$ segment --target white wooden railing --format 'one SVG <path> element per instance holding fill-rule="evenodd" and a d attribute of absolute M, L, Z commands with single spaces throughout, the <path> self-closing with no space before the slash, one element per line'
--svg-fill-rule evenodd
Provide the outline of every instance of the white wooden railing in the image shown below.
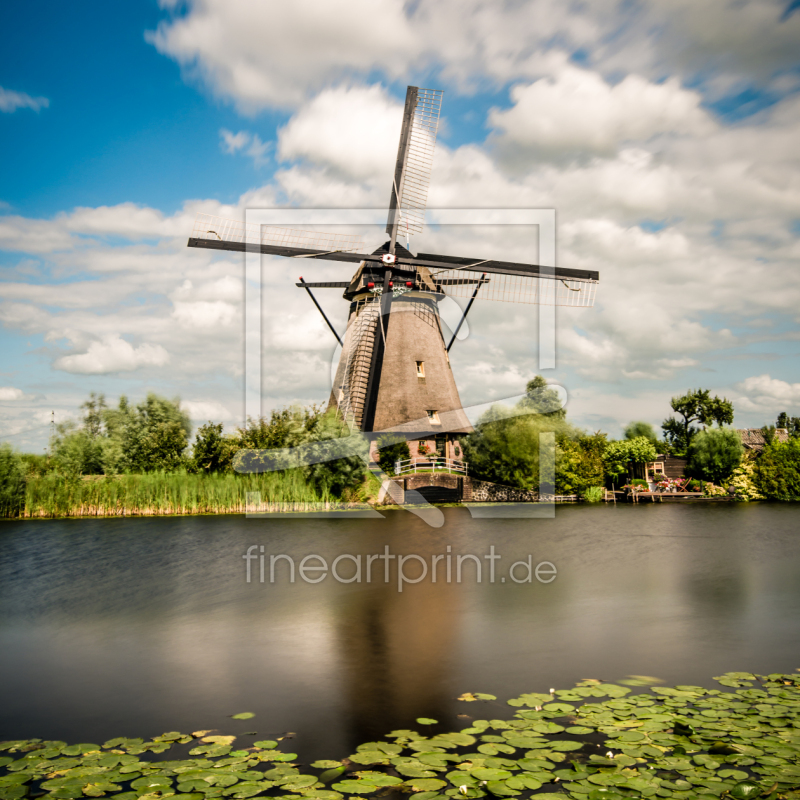
<path fill-rule="evenodd" d="M 436 456 L 420 457 L 396 461 L 395 464 L 395 475 L 410 473 L 415 473 L 419 471 L 445 471 L 449 473 L 454 473 L 467 474 L 468 463 L 461 460 Z"/>

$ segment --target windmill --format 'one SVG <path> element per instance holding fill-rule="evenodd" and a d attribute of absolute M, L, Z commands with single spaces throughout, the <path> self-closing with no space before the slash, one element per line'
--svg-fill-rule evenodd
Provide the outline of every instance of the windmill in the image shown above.
<path fill-rule="evenodd" d="M 388 241 L 372 253 L 365 253 L 361 237 L 344 234 L 328 234 L 270 226 L 252 226 L 207 215 L 199 215 L 188 246 L 219 250 L 245 251 L 296 258 L 359 264 L 350 281 L 307 282 L 301 277 L 296 286 L 306 289 L 342 348 L 329 403 L 355 432 L 400 431 L 408 440 L 434 439 L 439 454 L 453 458 L 458 434 L 473 430 L 461 405 L 448 354 L 475 299 L 507 302 L 592 307 L 600 274 L 592 271 L 556 268 L 486 259 L 411 252 L 410 237 L 422 231 L 442 97 L 441 91 L 408 86 L 386 225 Z M 319 288 L 340 288 L 350 307 L 346 332 L 342 340 L 310 290 Z M 441 324 L 438 303 L 446 297 L 465 298 L 470 302 L 448 344 Z M 397 241 L 405 237 L 405 247 Z"/>

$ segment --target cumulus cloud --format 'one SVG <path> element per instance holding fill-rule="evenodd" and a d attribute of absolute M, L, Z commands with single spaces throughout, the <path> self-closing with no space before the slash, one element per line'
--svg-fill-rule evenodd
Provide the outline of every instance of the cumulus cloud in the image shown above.
<path fill-rule="evenodd" d="M 377 67 L 389 75 L 399 76 L 418 48 L 418 35 L 407 19 L 402 0 L 333 0 L 323 3 L 312 0 L 296 0 L 290 3 L 252 3 L 245 0 L 196 0 L 189 4 L 189 12 L 164 21 L 147 37 L 160 52 L 173 58 L 192 74 L 199 76 L 219 95 L 232 98 L 241 110 L 250 111 L 271 106 L 293 106 L 337 77 L 341 78 L 352 72 L 369 72 Z"/>
<path fill-rule="evenodd" d="M 387 94 L 383 87 L 376 85 L 365 87 L 351 87 L 345 86 L 324 90 L 297 111 L 279 133 L 278 154 L 282 160 L 307 160 L 315 164 L 329 166 L 342 175 L 359 180 L 380 176 L 390 182 L 396 156 L 403 111 L 402 105 Z"/>
<path fill-rule="evenodd" d="M 182 409 L 188 413 L 192 421 L 197 424 L 203 424 L 208 421 L 217 422 L 230 422 L 235 420 L 234 416 L 228 408 L 220 402 L 213 400 L 182 400 L 181 405 Z"/>
<path fill-rule="evenodd" d="M 213 333 L 213 329 L 220 326 L 225 327 L 231 325 L 237 315 L 237 309 L 231 304 L 220 301 L 207 301 L 185 302 L 177 301 L 174 306 L 173 315 L 180 325 L 187 328 L 200 329 Z"/>
<path fill-rule="evenodd" d="M 169 15 L 147 38 L 162 53 L 176 60 L 190 75 L 247 112 L 268 107 L 296 106 L 324 87 L 348 79 L 379 75 L 389 79 L 431 73 L 464 92 L 552 74 L 553 55 L 577 56 L 604 75 L 637 73 L 651 80 L 672 74 L 717 96 L 756 86 L 783 94 L 795 91 L 796 44 L 800 37 L 800 14 L 785 15 L 786 0 L 666 0 L 637 4 L 601 0 L 580 4 L 543 0 L 534 3 L 515 0 L 419 0 L 411 4 L 395 0 L 331 0 L 323 4 L 310 0 L 281 4 L 255 4 L 240 0 L 189 0 L 185 3 L 162 2 Z"/>
<path fill-rule="evenodd" d="M 739 399 L 739 403 L 749 410 L 764 409 L 796 411 L 800 403 L 800 383 L 791 383 L 772 377 L 768 374 L 749 377 L 735 386 L 744 395 Z"/>
<path fill-rule="evenodd" d="M 6 89 L 0 86 L 0 112 L 7 113 L 12 113 L 21 108 L 29 108 L 38 112 L 41 108 L 49 107 L 49 100 L 45 97 L 33 97 L 25 93 Z"/>
<path fill-rule="evenodd" d="M 533 154 L 592 154 L 611 155 L 625 142 L 646 141 L 659 134 L 700 136 L 710 134 L 717 126 L 700 107 L 701 95 L 682 88 L 676 78 L 657 85 L 637 75 L 629 75 L 615 85 L 608 84 L 597 72 L 565 66 L 556 76 L 513 87 L 511 91 L 513 106 L 506 110 L 492 110 L 489 123 L 500 132 L 497 141 L 501 148 L 527 151 Z"/>
<path fill-rule="evenodd" d="M 5 401 L 5 402 L 22 400 L 25 396 L 25 393 L 20 389 L 13 387 L 0 387 L 0 401 Z"/>
<path fill-rule="evenodd" d="M 163 366 L 170 362 L 169 354 L 162 346 L 145 343 L 136 348 L 118 335 L 106 336 L 102 341 L 92 342 L 85 353 L 62 356 L 54 364 L 55 368 L 66 372 L 82 374 L 102 374 L 131 371 L 147 366 Z"/>

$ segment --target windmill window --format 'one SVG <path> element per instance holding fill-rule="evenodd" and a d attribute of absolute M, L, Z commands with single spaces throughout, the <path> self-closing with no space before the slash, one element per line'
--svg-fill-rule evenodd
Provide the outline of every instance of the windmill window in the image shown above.
<path fill-rule="evenodd" d="M 438 411 L 434 410 L 427 410 L 428 419 L 431 424 L 436 425 L 441 424 L 438 413 Z"/>
<path fill-rule="evenodd" d="M 424 361 L 416 361 L 416 373 L 418 378 L 425 378 L 425 372 Z"/>

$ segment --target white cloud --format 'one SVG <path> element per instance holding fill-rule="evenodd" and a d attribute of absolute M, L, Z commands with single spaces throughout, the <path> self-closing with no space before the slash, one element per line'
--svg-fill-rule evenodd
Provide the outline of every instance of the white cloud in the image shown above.
<path fill-rule="evenodd" d="M 222 140 L 221 145 L 226 153 L 233 154 L 242 149 L 247 145 L 250 140 L 250 134 L 246 131 L 240 131 L 235 134 L 224 128 L 220 130 L 220 135 Z"/>
<path fill-rule="evenodd" d="M 145 343 L 137 347 L 132 346 L 129 342 L 116 335 L 110 335 L 99 341 L 91 342 L 86 353 L 63 356 L 55 361 L 54 367 L 66 372 L 84 374 L 105 374 L 115 372 L 133 371 L 145 366 L 163 366 L 169 363 L 170 356 L 162 346 Z"/>
<path fill-rule="evenodd" d="M 14 387 L 0 387 L 0 401 L 15 401 L 25 398 L 25 393 L 21 390 Z"/>
<path fill-rule="evenodd" d="M 800 383 L 792 383 L 771 377 L 768 373 L 757 376 L 752 376 L 739 383 L 736 388 L 744 394 L 738 401 L 746 410 L 767 409 L 793 411 L 797 411 L 800 404 Z"/>
<path fill-rule="evenodd" d="M 220 130 L 221 147 L 227 154 L 235 154 L 240 151 L 244 154 L 252 158 L 256 166 L 261 166 L 269 161 L 268 154 L 272 148 L 272 142 L 263 142 L 258 135 L 245 131 L 240 131 L 235 134 L 224 128 Z"/>
<path fill-rule="evenodd" d="M 18 92 L 6 89 L 0 86 L 0 112 L 7 113 L 12 113 L 20 108 L 29 108 L 38 112 L 41 108 L 50 106 L 48 98 L 42 97 L 33 97 L 23 92 Z"/>
<path fill-rule="evenodd" d="M 230 422 L 234 420 L 234 416 L 228 408 L 218 401 L 212 400 L 183 400 L 181 404 L 182 409 L 188 413 L 192 421 L 198 425 L 203 424 L 208 421 L 217 422 Z"/>
<path fill-rule="evenodd" d="M 527 85 L 517 85 L 510 91 L 514 106 L 507 110 L 493 110 L 489 117 L 490 124 L 501 131 L 498 141 L 501 148 L 526 150 L 536 154 L 613 154 L 625 142 L 646 141 L 659 134 L 703 136 L 711 133 L 717 126 L 700 107 L 701 95 L 682 88 L 675 78 L 660 84 L 653 83 L 637 75 L 629 75 L 615 85 L 610 85 L 597 73 L 567 65 L 553 78 L 544 78 Z"/>
<path fill-rule="evenodd" d="M 332 167 L 337 173 L 359 180 L 380 176 L 386 183 L 390 182 L 396 156 L 403 111 L 402 105 L 388 96 L 382 86 L 376 85 L 367 87 L 340 87 L 323 91 L 299 109 L 279 132 L 278 155 L 283 160 L 307 160 L 315 164 Z M 388 202 L 389 184 L 386 190 Z"/>
<path fill-rule="evenodd" d="M 200 329 L 213 334 L 216 327 L 226 327 L 232 324 L 239 312 L 234 305 L 221 301 L 208 301 L 186 302 L 176 301 L 174 305 L 173 316 L 182 327 Z"/>
<path fill-rule="evenodd" d="M 389 75 L 399 76 L 419 48 L 418 35 L 407 19 L 402 0 L 338 0 L 295 0 L 289 3 L 254 3 L 243 0 L 192 0 L 187 13 L 163 22 L 147 37 L 160 52 L 173 58 L 192 74 L 201 77 L 219 95 L 232 98 L 240 109 L 250 111 L 272 106 L 295 106 L 313 91 L 354 71 L 365 73 L 377 68 Z"/>
<path fill-rule="evenodd" d="M 717 96 L 755 85 L 782 94 L 796 90 L 797 43 L 800 39 L 800 13 L 782 17 L 788 0 L 664 0 L 635 4 L 604 0 L 577 4 L 551 0 L 520 2 L 516 0 L 417 0 L 411 3 L 400 0 L 298 0 L 292 3 L 254 3 L 243 0 L 189 0 L 179 3 L 161 1 L 170 14 L 148 38 L 160 52 L 174 59 L 192 76 L 248 112 L 268 107 L 296 106 L 326 86 L 378 74 L 389 80 L 419 81 L 417 75 L 439 75 L 438 80 L 462 91 L 497 88 L 517 80 L 531 80 L 554 74 L 554 65 L 576 53 L 604 76 L 636 73 L 652 81 L 671 75 Z"/>

